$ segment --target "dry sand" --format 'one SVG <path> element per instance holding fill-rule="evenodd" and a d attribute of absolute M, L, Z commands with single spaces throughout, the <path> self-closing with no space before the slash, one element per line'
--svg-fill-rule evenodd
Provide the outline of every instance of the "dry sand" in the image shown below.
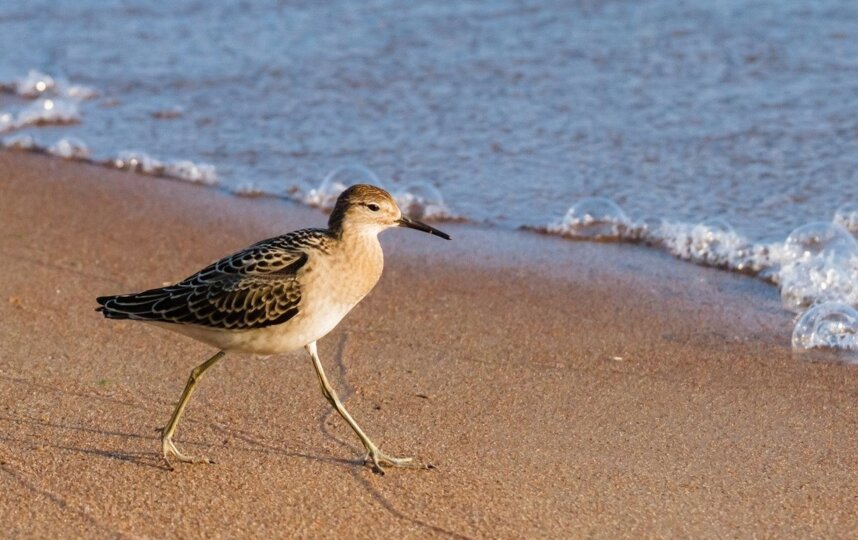
<path fill-rule="evenodd" d="M 272 234 L 325 223 L 323 214 L 280 201 L 238 199 L 213 190 L 34 155 L 0 151 L 0 531 L 10 537 L 206 537 L 338 535 L 344 537 L 687 537 L 856 536 L 858 491 L 858 372 L 855 367 L 808 361 L 789 352 L 790 315 L 781 310 L 775 289 L 749 278 L 680 263 L 652 251 L 621 245 L 595 245 L 462 225 L 448 226 L 453 243 L 408 230 L 384 233 L 388 269 L 376 290 L 320 345 L 321 357 L 351 412 L 387 453 L 416 455 L 435 470 L 391 470 L 381 478 L 362 465 L 359 442 L 322 399 L 309 360 L 301 353 L 265 358 L 228 356 L 201 384 L 176 435 L 179 448 L 216 459 L 215 466 L 179 466 L 171 473 L 159 459 L 158 427 L 164 425 L 191 369 L 213 352 L 201 344 L 145 325 L 105 320 L 93 310 L 95 296 L 150 287 L 182 278 L 221 255 Z"/>

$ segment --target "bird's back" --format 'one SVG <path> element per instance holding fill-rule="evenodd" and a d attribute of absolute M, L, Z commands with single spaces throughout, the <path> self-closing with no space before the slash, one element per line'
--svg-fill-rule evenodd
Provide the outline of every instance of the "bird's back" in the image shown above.
<path fill-rule="evenodd" d="M 215 262 L 178 283 L 137 293 L 98 297 L 99 310 L 106 318 L 136 320 L 184 325 L 194 325 L 227 330 L 250 330 L 285 323 L 298 314 L 304 291 L 299 276 L 315 252 L 326 253 L 334 240 L 325 229 L 305 229 L 262 241 Z"/>

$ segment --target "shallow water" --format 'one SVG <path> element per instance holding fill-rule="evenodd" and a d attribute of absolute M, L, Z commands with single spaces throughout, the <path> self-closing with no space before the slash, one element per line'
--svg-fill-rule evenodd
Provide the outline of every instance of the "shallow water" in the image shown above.
<path fill-rule="evenodd" d="M 112 156 L 123 150 L 141 150 L 159 159 L 213 163 L 221 183 L 276 193 L 309 192 L 335 165 L 364 163 L 390 186 L 426 181 L 438 187 L 455 214 L 505 225 L 544 225 L 559 218 L 580 197 L 598 195 L 613 198 L 633 219 L 651 215 L 694 223 L 720 216 L 750 238 L 774 241 L 808 220 L 829 219 L 837 206 L 858 194 L 858 4 L 832 1 L 694 2 L 481 2 L 439 6 L 380 1 L 358 3 L 273 2 L 220 4 L 183 0 L 158 8 L 143 0 L 0 3 L 0 81 L 15 81 L 34 68 L 98 90 L 99 98 L 81 104 L 82 122 L 66 128 L 25 128 L 48 146 L 61 136 L 77 136 L 98 156 Z M 8 111 L 25 105 L 8 96 L 1 102 Z"/>

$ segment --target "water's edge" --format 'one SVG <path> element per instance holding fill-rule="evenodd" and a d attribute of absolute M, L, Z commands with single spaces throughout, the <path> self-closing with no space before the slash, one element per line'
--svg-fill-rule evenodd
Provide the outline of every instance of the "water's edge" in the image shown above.
<path fill-rule="evenodd" d="M 858 353 L 858 241 L 858 206 L 846 204 L 831 219 L 809 223 L 796 229 L 783 241 L 761 242 L 743 236 L 722 219 L 716 218 L 696 223 L 674 221 L 658 216 L 633 221 L 610 199 L 585 197 L 573 205 L 564 217 L 547 222 L 522 225 L 523 230 L 577 240 L 626 242 L 656 248 L 693 263 L 756 276 L 779 287 L 784 307 L 802 315 L 795 327 L 792 346 L 797 350 L 828 348 Z M 97 156 L 84 142 L 74 137 L 61 137 L 52 144 L 45 144 L 23 131 L 48 126 L 58 128 L 83 122 L 85 105 L 99 96 L 98 90 L 54 78 L 34 69 L 25 77 L 0 84 L 0 91 L 30 104 L 15 112 L 0 112 L 0 145 L 6 149 L 41 153 L 65 159 L 218 188 L 236 196 L 284 199 L 325 210 L 330 209 L 341 191 L 354 183 L 368 183 L 388 187 L 374 172 L 360 164 L 339 166 L 330 171 L 316 187 L 308 189 L 293 185 L 277 193 L 255 185 L 222 181 L 214 165 L 182 159 L 164 162 L 141 151 L 122 151 L 112 156 Z M 460 216 L 450 209 L 439 190 L 429 182 L 396 186 L 388 188 L 406 213 L 420 219 L 435 221 L 468 221 L 468 216 Z M 499 227 L 498 223 L 482 221 L 483 225 Z"/>

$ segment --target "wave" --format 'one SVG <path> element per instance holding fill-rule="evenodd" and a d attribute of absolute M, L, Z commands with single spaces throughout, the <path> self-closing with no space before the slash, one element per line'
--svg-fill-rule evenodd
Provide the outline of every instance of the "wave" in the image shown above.
<path fill-rule="evenodd" d="M 545 226 L 531 226 L 527 229 L 577 240 L 625 242 L 643 244 L 661 249 L 680 259 L 706 266 L 711 266 L 756 276 L 778 286 L 783 306 L 799 315 L 794 328 L 793 347 L 798 352 L 814 349 L 827 349 L 858 353 L 858 312 L 851 314 L 858 302 L 858 207 L 849 204 L 838 209 L 831 221 L 812 222 L 796 229 L 782 242 L 756 243 L 736 231 L 725 221 L 717 218 L 697 223 L 676 222 L 653 217 L 634 222 L 614 201 L 603 198 L 586 198 L 573 205 L 562 219 Z M 846 355 L 850 361 L 858 362 L 858 354 Z"/>
<path fill-rule="evenodd" d="M 216 168 L 211 164 L 186 160 L 162 161 L 138 151 L 121 151 L 116 156 L 105 159 L 92 158 L 90 148 L 79 139 L 71 137 L 62 138 L 50 145 L 40 143 L 30 135 L 17 134 L 0 139 L 0 146 L 7 149 L 49 154 L 66 159 L 81 161 L 110 168 L 129 171 L 151 176 L 163 177 L 211 186 L 219 186 Z"/>
<path fill-rule="evenodd" d="M 26 76 L 12 81 L 0 82 L 0 91 L 13 94 L 34 101 L 17 112 L 4 111 L 0 112 L 0 134 L 18 130 L 33 126 L 74 124 L 83 121 L 78 102 L 91 99 L 99 95 L 94 89 L 80 85 L 71 84 L 63 79 L 58 79 L 36 70 L 31 70 Z"/>
<path fill-rule="evenodd" d="M 34 99 L 46 96 L 60 96 L 80 101 L 93 99 L 99 95 L 98 91 L 90 87 L 71 83 L 61 78 L 55 78 L 38 70 L 30 70 L 26 76 L 10 81 L 0 81 L 0 92 L 13 93 L 23 98 Z"/>
<path fill-rule="evenodd" d="M 112 158 L 95 162 L 102 165 L 122 170 L 131 171 L 147 175 L 170 178 L 210 186 L 219 186 L 219 180 L 215 166 L 207 163 L 186 160 L 164 161 L 154 158 L 143 152 L 137 151 L 122 151 Z"/>
<path fill-rule="evenodd" d="M 439 190 L 429 183 L 414 183 L 389 190 L 403 212 L 416 219 L 421 219 L 437 221 L 465 221 L 464 217 L 454 214 L 446 204 Z M 371 184 L 387 189 L 382 181 L 367 167 L 357 164 L 351 164 L 335 168 L 328 173 L 317 188 L 312 189 L 300 200 L 308 205 L 325 210 L 332 209 L 338 196 L 349 186 L 361 183 Z"/>
<path fill-rule="evenodd" d="M 26 127 L 33 126 L 74 124 L 81 121 L 81 115 L 77 104 L 71 101 L 48 98 L 43 98 L 16 113 L 6 112 L 0 113 L 0 133 L 4 133 L 19 130 Z"/>

